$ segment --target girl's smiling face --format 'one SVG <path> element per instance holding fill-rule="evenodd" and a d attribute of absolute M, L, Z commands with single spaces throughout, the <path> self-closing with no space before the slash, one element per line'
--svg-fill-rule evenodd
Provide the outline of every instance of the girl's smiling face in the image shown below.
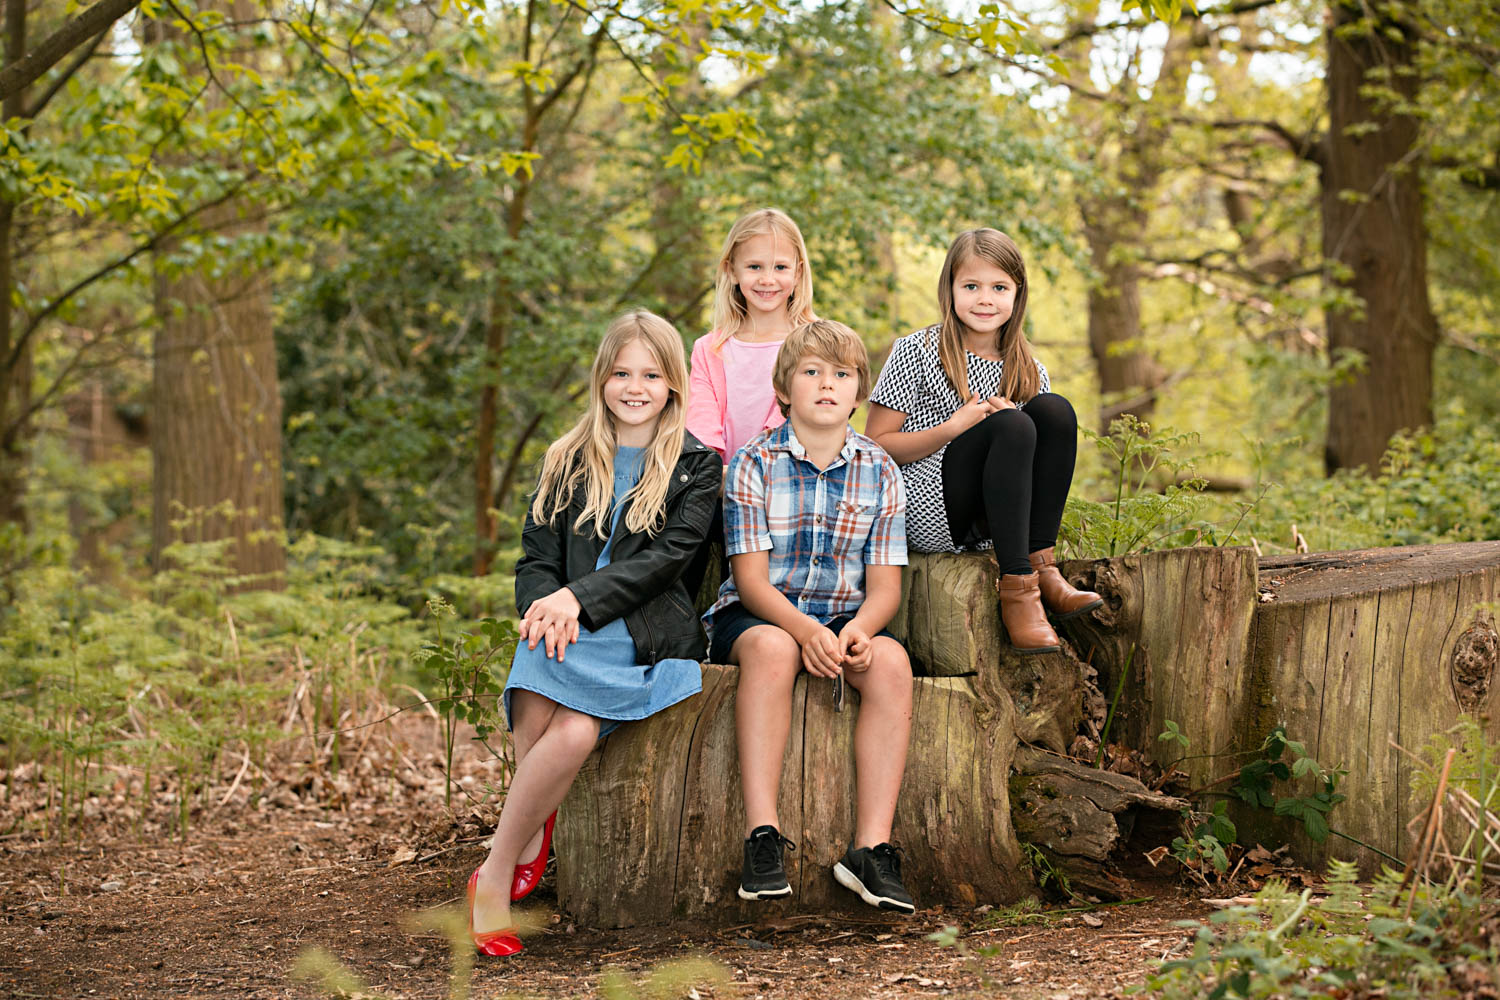
<path fill-rule="evenodd" d="M 773 232 L 751 237 L 736 249 L 730 265 L 731 274 L 746 302 L 750 317 L 784 317 L 801 265 L 797 258 L 795 244 L 785 239 L 778 240 Z"/>
<path fill-rule="evenodd" d="M 958 319 L 969 332 L 984 335 L 996 335 L 1011 317 L 1017 292 L 1017 283 L 1007 272 L 980 257 L 971 255 L 955 269 L 952 289 L 954 310 Z"/>
<path fill-rule="evenodd" d="M 643 447 L 650 443 L 657 423 L 670 395 L 667 379 L 643 340 L 638 338 L 624 345 L 617 354 L 604 383 L 602 393 L 605 403 L 614 419 L 617 440 L 620 445 Z"/>

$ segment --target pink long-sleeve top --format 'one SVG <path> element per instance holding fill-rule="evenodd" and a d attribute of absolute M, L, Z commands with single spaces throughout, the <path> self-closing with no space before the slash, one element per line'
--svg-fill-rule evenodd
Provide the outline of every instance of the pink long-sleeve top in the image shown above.
<path fill-rule="evenodd" d="M 771 378 L 780 341 L 753 345 L 729 337 L 719 352 L 712 347 L 720 335 L 715 331 L 699 338 L 692 347 L 689 395 L 686 417 L 687 429 L 704 444 L 715 449 L 726 462 L 736 450 L 764 430 L 779 426 L 785 419 L 776 400 Z"/>

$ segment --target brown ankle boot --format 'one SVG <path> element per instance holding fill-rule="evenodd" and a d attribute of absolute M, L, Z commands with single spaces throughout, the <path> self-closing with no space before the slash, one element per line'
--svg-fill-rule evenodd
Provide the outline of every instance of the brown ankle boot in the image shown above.
<path fill-rule="evenodd" d="M 1009 574 L 1001 576 L 999 586 L 1001 619 L 1012 645 L 1018 653 L 1031 654 L 1060 651 L 1060 641 L 1048 622 L 1042 606 L 1037 573 L 1023 575 Z"/>
<path fill-rule="evenodd" d="M 1056 620 L 1066 620 L 1103 605 L 1103 598 L 1096 592 L 1079 590 L 1066 580 L 1056 566 L 1053 546 L 1029 554 L 1030 565 L 1038 574 L 1042 602 L 1045 608 L 1051 612 Z"/>

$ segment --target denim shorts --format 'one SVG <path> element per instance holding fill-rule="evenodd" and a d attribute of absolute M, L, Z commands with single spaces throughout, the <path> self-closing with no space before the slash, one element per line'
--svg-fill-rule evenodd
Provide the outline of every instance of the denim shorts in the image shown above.
<path fill-rule="evenodd" d="M 735 641 L 748 630 L 757 626 L 773 624 L 750 613 L 742 603 L 736 602 L 715 612 L 712 621 L 712 635 L 708 662 L 727 665 Z M 853 615 L 840 615 L 825 623 L 827 627 L 837 635 L 852 619 Z M 876 635 L 895 638 L 887 629 L 882 628 Z"/>

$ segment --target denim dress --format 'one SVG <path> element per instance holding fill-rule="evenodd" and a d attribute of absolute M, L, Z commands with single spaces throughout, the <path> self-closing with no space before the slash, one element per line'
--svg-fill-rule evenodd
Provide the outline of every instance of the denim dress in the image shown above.
<path fill-rule="evenodd" d="M 602 720 L 600 738 L 615 730 L 620 722 L 643 719 L 701 691 L 701 665 L 694 659 L 666 659 L 653 664 L 639 664 L 637 650 L 622 616 L 593 631 L 581 627 L 578 640 L 566 648 L 565 660 L 548 659 L 542 641 L 530 650 L 524 642 L 517 645 L 503 697 L 508 724 L 515 728 L 510 693 L 517 688 L 537 693 L 561 705 Z M 611 534 L 596 563 L 596 570 L 608 565 L 626 494 L 641 479 L 646 455 L 643 448 L 620 446 L 615 454 Z"/>

